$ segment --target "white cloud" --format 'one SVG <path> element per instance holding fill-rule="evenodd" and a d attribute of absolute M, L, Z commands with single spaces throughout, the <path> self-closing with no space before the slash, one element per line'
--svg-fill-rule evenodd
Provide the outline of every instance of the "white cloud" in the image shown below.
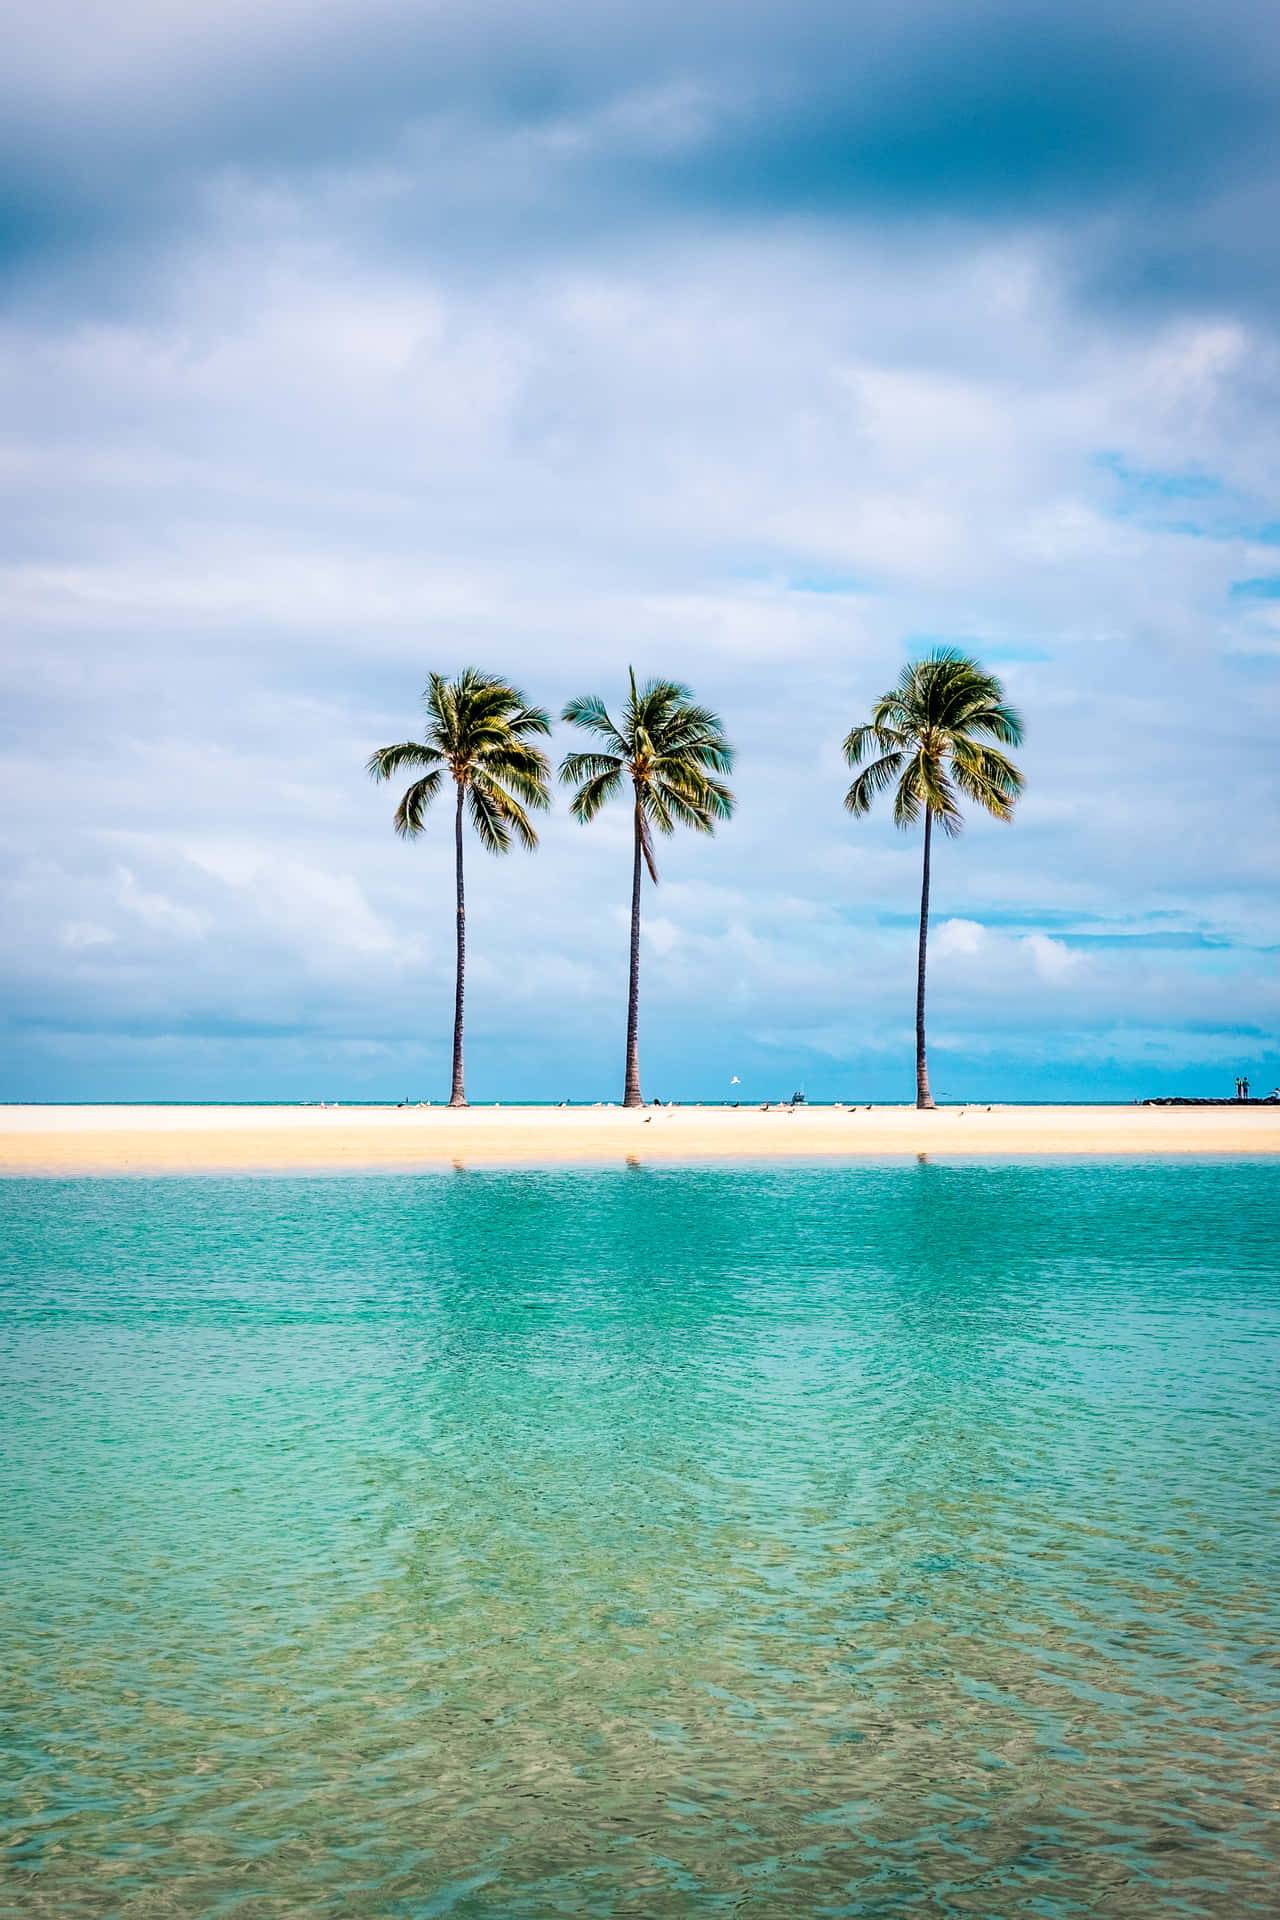
<path fill-rule="evenodd" d="M 135 876 L 128 868 L 120 867 L 116 879 L 116 893 L 120 904 L 127 914 L 135 916 L 149 929 L 185 941 L 199 939 L 207 934 L 212 924 L 210 915 L 178 904 L 162 893 L 149 891 L 139 885 Z"/>
<path fill-rule="evenodd" d="M 337 949 L 363 955 L 391 953 L 396 944 L 391 930 L 372 909 L 360 885 L 351 875 L 324 869 L 255 844 L 229 843 L 189 847 L 184 857 L 241 897 L 241 911 L 251 914 L 265 928 L 284 938 L 305 964 L 321 964 Z"/>
<path fill-rule="evenodd" d="M 669 919 L 664 916 L 651 913 L 643 923 L 643 938 L 659 955 L 666 957 L 682 942 L 682 935 L 678 927 Z"/>
<path fill-rule="evenodd" d="M 1035 971 L 1040 978 L 1054 985 L 1064 982 L 1079 970 L 1082 964 L 1081 955 L 1061 942 L 1043 934 L 1030 934 L 1024 942 Z"/>
<path fill-rule="evenodd" d="M 985 930 L 979 923 L 967 920 L 952 918 L 943 923 L 934 936 L 932 943 L 935 959 L 959 955 L 970 957 L 978 955 L 989 944 Z"/>
<path fill-rule="evenodd" d="M 927 636 L 964 638 L 999 664 L 1027 718 L 1027 799 L 1012 830 L 977 822 L 935 855 L 931 990 L 936 1043 L 1051 1062 L 1145 1057 L 1146 1035 L 1276 1026 L 1274 967 L 1260 948 L 1280 943 L 1272 779 L 1280 697 L 1261 648 L 1274 643 L 1274 603 L 1231 602 L 1231 581 L 1280 571 L 1269 527 L 1280 519 L 1273 334 L 1256 317 L 1088 309 L 1072 293 L 1068 239 L 1033 227 L 753 220 L 646 225 L 489 255 L 364 243 L 391 207 L 424 195 L 423 152 L 455 151 L 438 125 L 382 162 L 304 172 L 223 168 L 201 202 L 207 224 L 162 255 L 134 305 L 111 313 L 11 307 L 0 326 L 0 483 L 9 535 L 0 577 L 11 732 L 1 763 L 5 1002 L 109 1033 L 147 1009 L 176 1032 L 229 1020 L 273 1030 L 253 1069 L 267 1078 L 294 1046 L 397 1059 L 398 1036 L 437 1062 L 447 1034 L 453 929 L 448 821 L 408 848 L 391 835 L 392 797 L 362 776 L 368 750 L 413 728 L 424 670 L 471 660 L 509 669 L 553 709 L 579 689 L 619 695 L 628 663 L 678 672 L 721 710 L 740 749 L 738 818 L 711 843 L 686 836 L 659 850 L 663 887 L 648 900 L 641 1013 L 648 1047 L 676 1034 L 692 1074 L 748 1049 L 908 1061 L 919 848 L 880 812 L 862 824 L 842 813 L 841 735 Z M 474 1052 L 561 1094 L 567 1058 L 612 1075 L 626 968 L 629 826 L 624 805 L 583 831 L 556 812 L 535 860 L 468 855 Z M 711 107 L 698 87 L 646 93 L 556 123 L 594 151 L 695 141 Z M 130 16 L 137 57 L 185 59 L 217 23 Z M 1087 948 L 1095 933 L 1218 938 L 1231 947 Z M 68 837 L 65 798 L 89 780 L 93 803 Z M 1212 477 L 1213 498 L 1177 494 L 1186 474 Z M 125 62 L 99 84 L 127 88 L 141 70 Z"/>
<path fill-rule="evenodd" d="M 68 922 L 62 928 L 59 937 L 61 946 L 74 951 L 112 943 L 116 937 L 110 929 L 84 922 Z"/>

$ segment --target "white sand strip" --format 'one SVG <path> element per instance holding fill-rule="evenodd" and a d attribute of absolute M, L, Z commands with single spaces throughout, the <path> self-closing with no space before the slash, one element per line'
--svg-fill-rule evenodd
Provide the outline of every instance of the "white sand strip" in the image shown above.
<path fill-rule="evenodd" d="M 1280 1154 L 1280 1107 L 989 1107 L 984 1105 L 920 1113 L 909 1107 L 726 1109 L 689 1106 L 657 1109 L 431 1108 L 76 1107 L 0 1106 L 0 1172 L 65 1173 L 252 1171 L 468 1165 L 766 1160 L 775 1158 L 852 1159 L 870 1156 L 1198 1155 Z"/>

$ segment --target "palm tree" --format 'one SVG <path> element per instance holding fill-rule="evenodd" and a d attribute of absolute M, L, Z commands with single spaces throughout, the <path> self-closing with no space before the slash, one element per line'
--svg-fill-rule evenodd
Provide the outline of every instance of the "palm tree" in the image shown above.
<path fill-rule="evenodd" d="M 936 820 L 949 838 L 959 834 L 962 824 L 958 795 L 978 804 L 997 819 L 1009 821 L 1024 781 L 1014 764 L 987 741 L 1017 747 L 1023 738 L 1021 718 L 1006 702 L 1001 681 L 955 648 L 938 648 L 926 658 L 906 664 L 895 687 L 875 702 L 869 724 L 853 727 L 843 745 L 848 764 L 855 769 L 875 752 L 849 788 L 844 805 L 855 817 L 868 813 L 873 798 L 896 782 L 893 815 L 896 826 L 910 828 L 924 811 L 923 869 L 918 950 L 916 1026 L 917 1108 L 933 1108 L 927 1072 L 925 1033 L 925 991 L 932 824 Z"/>
<path fill-rule="evenodd" d="M 545 810 L 550 804 L 550 761 L 529 739 L 551 733 L 548 713 L 528 705 L 522 693 L 500 678 L 469 667 L 451 682 L 431 673 L 424 695 L 427 723 L 423 742 L 409 741 L 373 753 L 367 767 L 374 780 L 386 780 L 405 768 L 420 774 L 403 795 L 395 816 L 396 832 L 409 839 L 423 831 L 426 812 L 449 774 L 455 783 L 456 915 L 457 949 L 451 1107 L 465 1107 L 463 1044 L 465 953 L 465 909 L 463 852 L 464 802 L 481 845 L 494 855 L 508 852 L 514 835 L 527 850 L 537 846 L 537 835 L 524 809 Z"/>
<path fill-rule="evenodd" d="M 650 680 L 638 689 L 633 668 L 629 673 L 629 695 L 617 726 L 598 697 L 586 696 L 567 703 L 562 719 L 597 736 L 602 747 L 566 756 L 559 777 L 575 788 L 570 811 L 579 822 L 588 823 L 621 789 L 628 775 L 632 785 L 634 849 L 624 1107 L 642 1106 L 638 1059 L 639 946 L 642 869 L 646 866 L 654 884 L 658 881 L 651 830 L 672 834 L 677 823 L 711 834 L 717 821 L 730 818 L 735 797 L 716 775 L 730 773 L 734 757 L 716 713 L 692 703 L 689 689 L 672 681 Z"/>

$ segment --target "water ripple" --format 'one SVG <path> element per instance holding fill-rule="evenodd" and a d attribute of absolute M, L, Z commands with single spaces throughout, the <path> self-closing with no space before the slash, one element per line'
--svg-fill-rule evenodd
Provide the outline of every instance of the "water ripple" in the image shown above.
<path fill-rule="evenodd" d="M 5 1746 L 0 1915 L 55 1916 L 610 1916 L 1231 1916 L 1275 1911 L 1277 1707 L 1276 1371 L 1280 1347 L 1280 1194 L 1269 1166 L 1169 1165 L 636 1171 L 272 1181 L 7 1182 L 0 1191 L 4 1464 L 0 1469 Z"/>

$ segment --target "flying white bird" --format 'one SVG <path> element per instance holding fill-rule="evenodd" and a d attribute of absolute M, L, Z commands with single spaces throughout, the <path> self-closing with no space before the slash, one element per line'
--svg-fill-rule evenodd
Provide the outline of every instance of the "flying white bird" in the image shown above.
<path fill-rule="evenodd" d="M 740 1081 L 739 1077 L 735 1075 L 731 1079 L 730 1085 L 739 1085 Z"/>

